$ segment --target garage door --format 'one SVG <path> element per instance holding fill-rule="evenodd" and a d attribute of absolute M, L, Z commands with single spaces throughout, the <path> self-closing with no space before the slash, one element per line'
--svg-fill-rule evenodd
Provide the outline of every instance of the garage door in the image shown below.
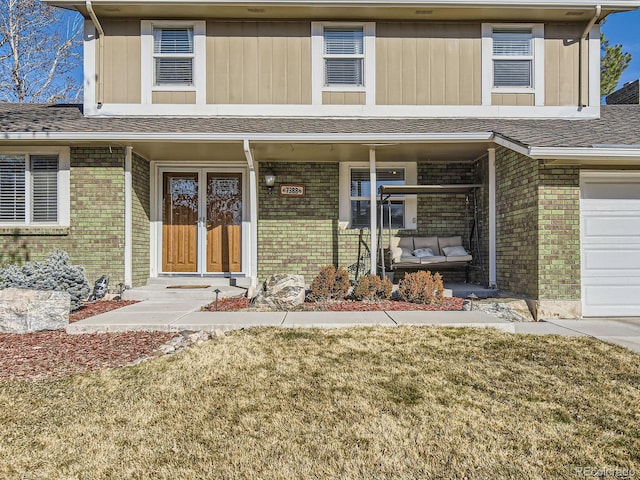
<path fill-rule="evenodd" d="M 581 227 L 582 303 L 584 316 L 640 316 L 640 174 L 636 172 L 582 172 L 581 177 Z"/>

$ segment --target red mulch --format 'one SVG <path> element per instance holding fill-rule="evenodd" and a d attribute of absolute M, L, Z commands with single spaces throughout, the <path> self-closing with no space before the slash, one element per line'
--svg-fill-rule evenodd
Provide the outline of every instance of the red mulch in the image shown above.
<path fill-rule="evenodd" d="M 148 355 L 175 335 L 174 333 L 156 332 L 132 332 L 70 335 L 63 331 L 50 331 L 24 334 L 0 334 L 0 378 L 9 380 L 58 378 L 72 374 L 107 368 L 113 368 L 129 364 L 143 355 Z M 85 306 L 70 314 L 70 323 L 137 302 L 127 301 L 102 301 Z"/>
<path fill-rule="evenodd" d="M 249 307 L 250 300 L 245 297 L 226 297 L 218 300 L 217 311 L 216 308 L 216 303 L 215 301 L 210 304 L 203 307 L 202 310 L 205 311 L 215 312 L 216 311 L 226 312 L 233 311 L 238 311 Z"/>
<path fill-rule="evenodd" d="M 69 323 L 80 321 L 89 317 L 103 313 L 129 305 L 139 303 L 134 300 L 123 300 L 117 301 L 113 300 L 111 301 L 98 301 L 94 303 L 87 304 L 70 313 L 69 318 Z"/>

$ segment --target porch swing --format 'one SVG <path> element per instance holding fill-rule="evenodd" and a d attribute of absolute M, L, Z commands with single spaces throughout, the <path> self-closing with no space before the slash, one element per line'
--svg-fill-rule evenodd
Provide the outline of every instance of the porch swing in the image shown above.
<path fill-rule="evenodd" d="M 481 270 L 482 280 L 486 280 L 479 242 L 478 208 L 477 191 L 483 185 L 477 184 L 452 184 L 450 185 L 383 185 L 379 186 L 380 202 L 380 216 L 378 242 L 379 257 L 383 276 L 389 271 L 402 270 L 447 270 L 464 268 L 466 283 L 468 283 L 470 270 L 472 263 Z M 469 252 L 464 248 L 461 235 L 448 237 L 398 236 L 392 235 L 391 228 L 388 229 L 389 253 L 387 263 L 383 241 L 384 217 L 384 208 L 386 202 L 389 227 L 391 223 L 391 198 L 395 195 L 445 195 L 448 194 L 465 194 L 465 234 L 468 238 Z M 469 212 L 471 200 L 473 202 L 472 211 L 473 217 L 470 224 Z"/>

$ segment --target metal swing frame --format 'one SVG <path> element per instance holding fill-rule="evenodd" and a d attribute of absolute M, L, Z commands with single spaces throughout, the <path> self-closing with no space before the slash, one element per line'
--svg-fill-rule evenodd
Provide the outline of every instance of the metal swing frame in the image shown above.
<path fill-rule="evenodd" d="M 482 279 L 485 280 L 485 275 L 479 243 L 478 209 L 477 192 L 484 185 L 478 184 L 450 184 L 448 185 L 381 185 L 378 190 L 380 201 L 380 214 L 378 242 L 379 252 L 383 276 L 386 276 L 386 270 L 384 250 L 384 245 L 382 241 L 384 233 L 384 204 L 387 203 L 388 221 L 388 238 L 390 246 L 392 235 L 390 226 L 391 224 L 391 198 L 395 195 L 421 195 L 466 194 L 465 201 L 467 203 L 471 195 L 473 199 L 473 223 L 469 233 L 469 248 L 473 251 L 472 242 L 475 239 L 475 253 L 474 257 L 482 272 Z M 431 264 L 424 267 L 417 266 L 412 268 L 421 269 L 432 268 L 439 264 Z M 465 231 L 468 226 L 468 218 L 466 212 L 465 217 Z M 393 265 L 389 265 L 390 272 L 394 270 Z M 465 262 L 465 265 L 468 269 L 470 262 Z"/>

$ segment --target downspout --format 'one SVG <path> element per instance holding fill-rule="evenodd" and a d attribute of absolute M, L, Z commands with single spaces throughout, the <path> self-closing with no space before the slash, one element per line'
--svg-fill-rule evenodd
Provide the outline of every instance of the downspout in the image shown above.
<path fill-rule="evenodd" d="M 93 9 L 91 0 L 86 0 L 86 8 L 92 21 L 99 35 L 98 40 L 98 70 L 97 75 L 98 79 L 97 104 L 102 106 L 103 100 L 103 90 L 104 82 L 103 84 L 104 61 L 104 31 Z"/>
<path fill-rule="evenodd" d="M 585 28 L 579 40 L 579 53 L 578 86 L 579 90 L 578 93 L 579 97 L 578 102 L 578 107 L 583 107 L 587 106 L 584 101 L 583 84 L 584 86 L 583 59 L 583 46 L 584 42 L 587 38 L 591 29 L 599 18 L 601 14 L 602 8 L 600 4 L 595 7 L 595 13 L 593 17 L 589 22 Z"/>
<path fill-rule="evenodd" d="M 247 139 L 243 139 L 243 148 L 249 169 L 249 184 L 250 206 L 250 237 L 251 247 L 250 252 L 251 258 L 250 263 L 251 285 L 253 290 L 257 289 L 258 281 L 258 275 L 257 271 L 258 267 L 258 244 L 257 225 L 258 217 L 257 213 L 258 209 L 257 192 L 257 177 L 255 169 L 255 164 L 253 154 L 250 147 L 250 141 Z M 253 292 L 248 293 L 252 296 Z"/>
<path fill-rule="evenodd" d="M 125 146 L 125 152 L 124 175 L 124 201 L 125 205 L 124 220 L 124 275 L 124 284 L 127 289 L 133 287 L 133 267 L 132 263 L 133 249 L 133 220 L 132 181 L 132 172 L 133 150 L 132 146 Z"/>

